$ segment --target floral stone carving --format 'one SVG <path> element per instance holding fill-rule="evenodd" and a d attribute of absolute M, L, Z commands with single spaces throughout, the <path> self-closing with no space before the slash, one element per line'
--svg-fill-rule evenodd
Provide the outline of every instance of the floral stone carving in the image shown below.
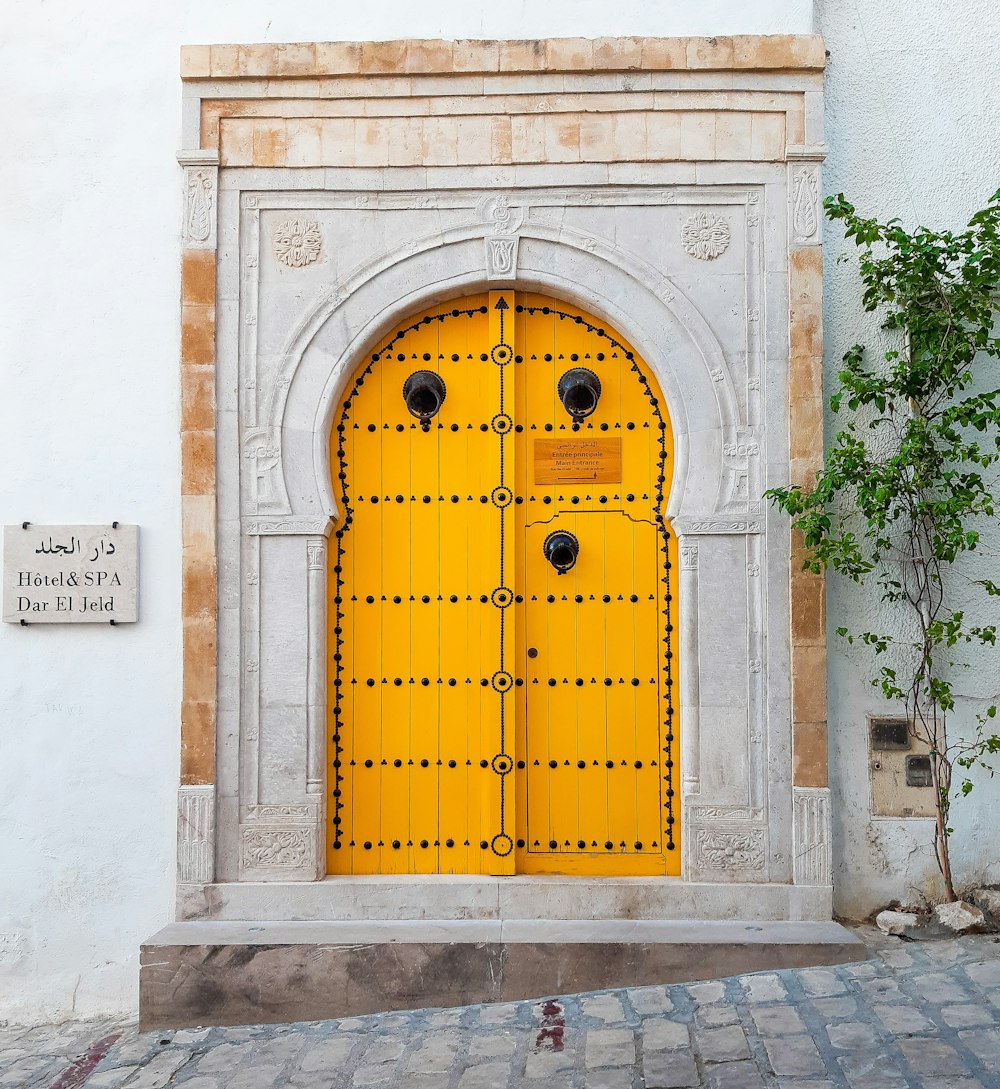
<path fill-rule="evenodd" d="M 729 223 L 724 217 L 708 211 L 700 211 L 687 218 L 682 225 L 681 238 L 682 244 L 687 253 L 700 260 L 714 260 L 724 253 L 730 244 L 731 234 Z"/>
<path fill-rule="evenodd" d="M 311 265 L 321 257 L 323 239 L 319 224 L 314 220 L 295 218 L 283 222 L 276 226 L 273 236 L 273 250 L 276 258 L 288 267 L 299 268 Z"/>

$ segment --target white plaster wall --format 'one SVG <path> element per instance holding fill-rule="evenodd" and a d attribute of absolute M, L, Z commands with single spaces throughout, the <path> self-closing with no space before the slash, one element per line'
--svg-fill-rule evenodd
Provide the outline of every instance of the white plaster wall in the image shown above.
<path fill-rule="evenodd" d="M 992 0 L 965 0 L 961 5 L 944 5 L 935 0 L 819 0 L 816 29 L 824 35 L 829 53 L 826 89 L 828 159 L 824 179 L 825 192 L 843 192 L 865 214 L 901 218 L 904 224 L 959 229 L 1000 185 L 1000 143 L 996 135 L 996 75 L 1000 42 Z M 871 663 L 833 634 L 841 623 L 869 627 L 873 612 L 873 596 L 832 578 L 829 601 L 829 704 L 834 824 L 835 908 L 849 917 L 862 917 L 897 896 L 914 898 L 934 888 L 937 870 L 929 846 L 930 821 L 869 820 L 865 713 L 892 711 L 865 682 Z M 873 341 L 873 323 L 859 314 L 855 266 L 836 263 L 842 254 L 855 252 L 835 223 L 826 227 L 825 349 L 828 393 L 844 351 L 856 341 Z M 979 777 L 972 795 L 953 809 L 955 878 L 959 884 L 1000 879 L 996 832 L 1000 819 L 1000 781 Z M 961 686 L 969 696 L 988 696 L 1000 689 L 1000 652 L 974 654 Z M 958 732 L 967 732 L 976 704 L 965 701 L 952 719 Z M 997 538 L 989 549 L 995 570 Z M 827 419 L 828 441 L 835 422 Z M 989 620 L 1000 621 L 996 605 Z"/>

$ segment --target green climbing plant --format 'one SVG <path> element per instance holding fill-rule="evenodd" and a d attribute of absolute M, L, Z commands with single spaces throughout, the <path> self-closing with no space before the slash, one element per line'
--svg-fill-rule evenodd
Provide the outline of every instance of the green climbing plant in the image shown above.
<path fill-rule="evenodd" d="M 950 853 L 952 803 L 973 790 L 972 769 L 991 772 L 1000 744 L 996 731 L 996 696 L 960 729 L 955 719 L 959 680 L 970 645 L 996 648 L 997 623 L 979 621 L 997 616 L 1000 585 L 992 543 L 983 530 L 996 527 L 997 471 L 1000 460 L 1000 335 L 1000 190 L 961 232 L 905 229 L 897 218 L 884 223 L 861 216 L 842 194 L 824 200 L 825 211 L 857 245 L 863 309 L 879 317 L 883 336 L 876 351 L 857 343 L 845 354 L 830 407 L 842 422 L 812 487 L 772 488 L 766 496 L 789 516 L 806 543 L 805 567 L 817 573 L 826 569 L 875 589 L 879 599 L 877 630 L 857 630 L 851 623 L 837 629 L 839 636 L 870 650 L 874 685 L 888 700 L 904 703 L 912 735 L 928 745 L 936 806 L 933 847 L 949 901 L 957 898 Z"/>

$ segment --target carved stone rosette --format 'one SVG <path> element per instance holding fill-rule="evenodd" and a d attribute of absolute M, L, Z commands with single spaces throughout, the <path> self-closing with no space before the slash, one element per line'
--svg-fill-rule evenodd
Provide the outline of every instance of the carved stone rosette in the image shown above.
<path fill-rule="evenodd" d="M 764 825 L 764 810 L 760 807 L 737 805 L 692 805 L 687 808 L 688 831 L 688 876 L 691 880 L 729 882 L 766 880 L 767 862 L 767 837 Z"/>
<path fill-rule="evenodd" d="M 322 823 L 318 820 L 317 805 L 308 803 L 296 804 L 261 804 L 248 807 L 240 827 L 239 868 L 240 880 L 269 882 L 274 881 L 313 881 L 322 876 L 320 869 L 323 853 L 319 838 L 322 834 Z"/>

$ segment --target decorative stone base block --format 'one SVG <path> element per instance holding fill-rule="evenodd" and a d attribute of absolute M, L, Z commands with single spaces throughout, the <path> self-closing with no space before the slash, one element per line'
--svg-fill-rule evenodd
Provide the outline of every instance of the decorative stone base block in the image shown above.
<path fill-rule="evenodd" d="M 387 923 L 255 923 L 195 922 L 170 924 L 142 945 L 140 963 L 140 1030 L 315 1020 L 395 1010 L 517 1000 L 607 988 L 675 983 L 757 971 L 843 963 L 866 958 L 861 941 L 837 923 L 641 921 L 484 920 Z"/>

